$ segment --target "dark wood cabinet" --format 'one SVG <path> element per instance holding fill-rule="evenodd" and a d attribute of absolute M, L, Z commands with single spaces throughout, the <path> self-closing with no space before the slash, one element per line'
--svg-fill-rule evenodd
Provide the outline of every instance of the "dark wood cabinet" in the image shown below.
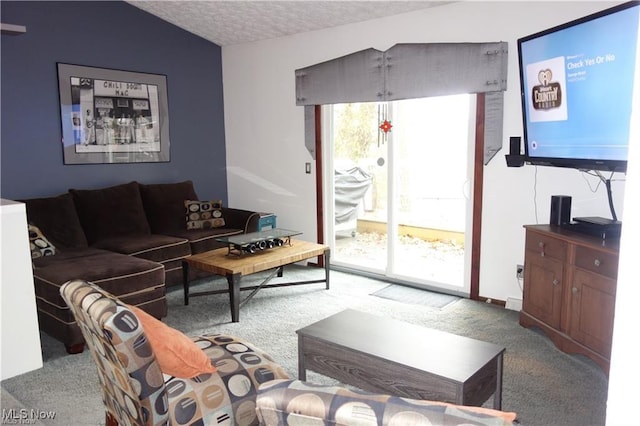
<path fill-rule="evenodd" d="M 553 328 L 559 329 L 560 327 L 562 308 L 562 291 L 563 287 L 562 283 L 564 275 L 564 262 L 550 257 L 545 257 L 542 255 L 537 256 L 531 255 L 525 262 L 525 282 L 523 302 L 523 310 Z"/>
<path fill-rule="evenodd" d="M 560 350 L 570 353 L 578 353 L 589 357 L 608 373 L 612 339 L 619 246 L 617 240 L 605 240 L 574 232 L 569 229 L 548 225 L 526 225 L 525 262 L 523 308 L 520 314 L 520 324 L 525 327 L 536 326 L 543 330 Z"/>

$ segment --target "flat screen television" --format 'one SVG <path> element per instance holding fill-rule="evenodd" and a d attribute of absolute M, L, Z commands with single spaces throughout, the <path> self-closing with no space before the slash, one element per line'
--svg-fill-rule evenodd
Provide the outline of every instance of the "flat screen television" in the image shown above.
<path fill-rule="evenodd" d="M 525 161 L 530 164 L 616 172 L 626 171 L 633 101 L 640 96 L 640 62 L 639 41 L 640 1 L 633 1 L 518 39 L 518 51 L 525 151 Z M 637 110 L 635 119 L 640 120 Z"/>

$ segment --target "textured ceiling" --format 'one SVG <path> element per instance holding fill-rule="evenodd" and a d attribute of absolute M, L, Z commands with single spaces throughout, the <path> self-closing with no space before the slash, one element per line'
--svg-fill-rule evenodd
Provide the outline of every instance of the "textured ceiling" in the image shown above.
<path fill-rule="evenodd" d="M 274 38 L 394 15 L 450 3 L 450 1 L 342 1 L 338 0 L 310 1 L 301 0 L 295 1 L 247 1 L 241 0 L 229 1 L 211 0 L 189 1 L 142 1 L 130 0 L 128 3 L 216 44 L 223 46 Z"/>

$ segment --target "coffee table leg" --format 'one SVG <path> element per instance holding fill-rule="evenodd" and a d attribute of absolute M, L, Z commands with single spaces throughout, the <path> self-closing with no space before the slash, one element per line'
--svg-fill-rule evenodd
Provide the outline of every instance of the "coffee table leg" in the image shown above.
<path fill-rule="evenodd" d="M 298 379 L 302 381 L 306 381 L 306 369 L 304 363 L 303 339 L 303 338 L 299 333 L 298 335 Z"/>
<path fill-rule="evenodd" d="M 502 408 L 502 393 L 503 371 L 503 353 L 500 353 L 496 359 L 497 365 L 496 390 L 494 394 L 493 407 L 494 409 L 501 410 Z"/>
<path fill-rule="evenodd" d="M 324 264 L 325 272 L 326 290 L 330 289 L 330 249 L 326 249 L 324 253 Z"/>
<path fill-rule="evenodd" d="M 239 322 L 240 298 L 240 284 L 241 274 L 231 274 L 227 275 L 228 286 L 229 288 L 230 304 L 231 310 L 232 322 Z"/>
<path fill-rule="evenodd" d="M 183 278 L 184 300 L 184 305 L 188 305 L 189 303 L 189 266 L 188 262 L 184 261 L 182 263 L 183 274 Z"/>

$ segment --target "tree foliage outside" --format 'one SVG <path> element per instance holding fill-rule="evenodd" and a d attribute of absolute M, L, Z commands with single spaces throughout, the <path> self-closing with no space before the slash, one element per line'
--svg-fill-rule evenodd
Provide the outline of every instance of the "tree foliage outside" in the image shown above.
<path fill-rule="evenodd" d="M 369 149 L 372 143 L 377 143 L 378 132 L 377 115 L 377 103 L 357 103 L 353 104 L 341 104 L 334 107 L 335 116 L 334 129 L 334 153 L 336 158 L 349 159 L 355 163 L 369 156 Z"/>

